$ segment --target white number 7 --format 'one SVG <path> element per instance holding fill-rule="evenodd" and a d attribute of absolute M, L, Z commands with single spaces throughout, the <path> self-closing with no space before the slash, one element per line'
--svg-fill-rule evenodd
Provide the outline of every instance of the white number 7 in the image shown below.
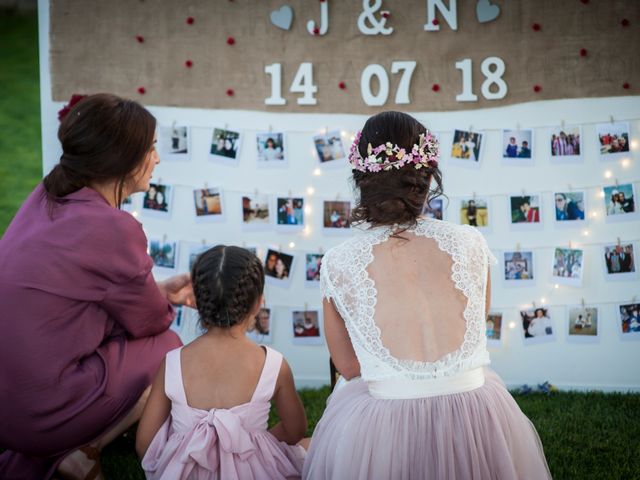
<path fill-rule="evenodd" d="M 402 69 L 403 73 L 400 80 L 396 94 L 395 101 L 396 104 L 410 104 L 409 96 L 409 92 L 412 75 L 417 63 L 416 61 L 396 61 L 392 63 L 391 72 L 393 74 L 399 73 Z"/>

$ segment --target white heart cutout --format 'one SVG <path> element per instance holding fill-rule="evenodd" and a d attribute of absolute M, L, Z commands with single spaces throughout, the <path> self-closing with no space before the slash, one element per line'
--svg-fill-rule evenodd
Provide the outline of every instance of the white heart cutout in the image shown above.
<path fill-rule="evenodd" d="M 293 17 L 293 12 L 292 8 L 288 5 L 284 5 L 276 10 L 271 12 L 270 17 L 271 23 L 275 25 L 275 26 L 284 30 L 289 30 L 291 26 Z"/>
<path fill-rule="evenodd" d="M 485 23 L 494 20 L 498 17 L 500 13 L 500 9 L 498 5 L 493 5 L 487 0 L 478 0 L 476 7 L 476 12 L 477 18 L 480 23 Z"/>

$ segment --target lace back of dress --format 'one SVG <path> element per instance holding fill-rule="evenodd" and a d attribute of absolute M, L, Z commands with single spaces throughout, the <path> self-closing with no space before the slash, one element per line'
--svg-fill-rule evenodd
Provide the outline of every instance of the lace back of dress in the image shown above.
<path fill-rule="evenodd" d="M 374 282 L 377 295 L 374 318 L 374 322 L 379 329 L 381 342 L 393 357 L 401 361 L 434 362 L 459 349 L 464 341 L 466 326 L 464 314 L 468 299 L 456 286 L 452 278 L 453 259 L 449 254 L 440 249 L 436 240 L 409 232 L 400 234 L 405 239 L 392 237 L 373 247 L 373 260 L 367 268 L 369 278 Z"/>

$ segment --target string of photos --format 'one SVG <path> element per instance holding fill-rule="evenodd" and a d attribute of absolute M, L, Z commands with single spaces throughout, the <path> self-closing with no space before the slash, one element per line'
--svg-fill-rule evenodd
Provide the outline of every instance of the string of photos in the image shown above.
<path fill-rule="evenodd" d="M 312 186 L 303 193 L 247 192 L 203 184 L 198 186 L 164 182 L 159 177 L 146 193 L 127 199 L 123 208 L 138 216 L 170 220 L 173 214 L 174 195 L 189 195 L 194 223 L 226 222 L 236 216 L 245 232 L 273 231 L 297 234 L 308 238 L 317 227 L 326 235 L 349 235 L 353 227 L 350 223 L 351 201 L 338 198 L 318 198 Z M 575 227 L 584 241 L 589 235 L 589 220 L 603 218 L 606 223 L 639 220 L 635 192 L 637 178 L 620 183 L 608 169 L 604 174 L 610 185 L 570 186 L 565 189 L 493 195 L 475 195 L 452 198 L 449 207 L 441 197 L 424 206 L 424 215 L 439 220 L 445 219 L 489 231 L 495 223 L 492 202 L 501 201 L 507 212 L 498 222 L 504 222 L 514 231 L 542 230 L 546 222 L 558 227 Z M 556 290 L 560 285 L 581 286 L 588 256 L 585 247 L 591 247 L 589 254 L 599 257 L 606 280 L 633 280 L 638 278 L 636 255 L 639 240 L 614 238 L 610 242 L 548 245 L 526 248 L 516 247 L 500 251 L 503 287 L 533 287 L 544 275 L 536 265 L 536 256 L 543 251 L 553 250 L 547 276 Z M 472 127 L 453 131 L 451 145 L 441 145 L 441 158 L 451 165 L 480 168 L 488 132 L 500 132 L 502 144 L 502 162 L 506 165 L 533 166 L 535 157 L 545 156 L 558 163 L 582 163 L 584 146 L 581 125 L 546 127 L 547 151 L 534 152 L 534 128 L 475 131 Z M 204 153 L 210 161 L 233 167 L 239 166 L 241 148 L 255 148 L 256 166 L 263 168 L 288 168 L 287 131 L 257 131 L 250 145 L 244 145 L 248 132 L 225 128 L 209 128 L 211 142 Z M 268 284 L 289 288 L 294 279 L 311 288 L 318 288 L 323 250 L 297 251 L 293 240 L 285 245 L 242 245 L 263 259 Z M 181 241 L 164 235 L 149 237 L 149 251 L 158 272 L 188 271 L 199 253 L 213 245 L 205 241 Z M 631 152 L 638 149 L 637 141 L 630 138 L 629 122 L 610 121 L 595 124 L 598 155 L 601 161 L 617 160 L 624 169 L 631 166 Z M 345 165 L 347 141 L 354 137 L 344 130 L 326 128 L 309 139 L 315 158 L 313 174 L 321 176 L 324 168 Z M 191 130 L 198 127 L 175 124 L 158 128 L 159 151 L 163 161 L 188 162 L 192 159 Z M 599 306 L 583 305 L 567 307 L 567 340 L 590 342 L 600 339 Z M 518 310 L 525 344 L 555 341 L 557 329 L 550 318 L 548 305 L 535 306 Z M 290 309 L 292 340 L 297 344 L 323 344 L 321 310 L 304 308 Z M 617 302 L 618 330 L 623 338 L 640 338 L 640 305 L 634 300 Z M 249 334 L 264 342 L 271 341 L 271 307 L 265 307 L 256 318 L 256 324 Z M 490 344 L 500 344 L 504 322 L 503 311 L 490 313 L 487 324 L 487 337 Z M 314 203 L 323 202 L 317 225 L 313 223 Z M 176 329 L 182 328 L 184 314 L 181 308 L 174 323 Z M 296 264 L 302 260 L 304 276 L 295 279 Z M 599 198 L 599 205 L 590 204 L 590 199 Z M 515 328 L 516 322 L 510 321 L 509 328 Z M 434 132 L 439 138 L 446 132 Z"/>

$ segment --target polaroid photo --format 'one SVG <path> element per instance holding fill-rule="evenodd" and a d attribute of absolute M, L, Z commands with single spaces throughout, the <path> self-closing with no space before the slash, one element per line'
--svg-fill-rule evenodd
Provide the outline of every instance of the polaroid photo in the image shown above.
<path fill-rule="evenodd" d="M 183 326 L 184 314 L 182 305 L 173 305 L 175 316 L 169 328 L 179 334 L 181 333 Z"/>
<path fill-rule="evenodd" d="M 553 163 L 570 163 L 582 161 L 581 130 L 581 126 L 566 126 L 562 127 L 555 127 L 551 128 L 549 134 L 550 158 Z"/>
<path fill-rule="evenodd" d="M 177 267 L 178 253 L 178 243 L 164 238 L 149 238 L 148 253 L 152 260 L 153 260 L 154 268 L 158 273 L 174 273 Z"/>
<path fill-rule="evenodd" d="M 265 133 L 257 133 L 256 137 L 257 147 L 257 165 L 260 167 L 286 167 L 288 164 L 285 148 L 285 134 L 282 132 L 267 132 Z"/>
<path fill-rule="evenodd" d="M 313 288 L 318 288 L 320 283 L 320 276 L 321 264 L 324 253 L 307 253 L 305 256 L 305 286 Z"/>
<path fill-rule="evenodd" d="M 320 310 L 291 309 L 291 326 L 293 345 L 322 345 L 325 343 Z"/>
<path fill-rule="evenodd" d="M 336 233 L 343 233 L 350 234 L 351 222 L 350 223 L 351 209 L 351 201 L 336 201 L 323 201 L 323 229 L 325 233 L 333 234 Z"/>
<path fill-rule="evenodd" d="M 467 198 L 461 199 L 460 206 L 460 224 L 473 226 L 481 230 L 489 230 L 490 226 L 489 215 L 489 199 L 487 198 L 477 197 L 479 198 Z"/>
<path fill-rule="evenodd" d="M 274 248 L 268 248 L 265 257 L 264 263 L 265 279 L 268 284 L 284 287 L 289 287 L 291 278 L 295 264 L 295 256 L 284 252 Z"/>
<path fill-rule="evenodd" d="M 142 211 L 145 216 L 169 219 L 171 216 L 171 204 L 172 200 L 173 186 L 165 184 L 155 183 L 150 183 L 149 189 L 147 191 L 144 196 L 142 204 Z"/>
<path fill-rule="evenodd" d="M 513 195 L 509 197 L 510 219 L 511 226 L 513 230 L 528 230 L 541 228 L 542 224 L 542 197 L 536 193 L 529 195 Z"/>
<path fill-rule="evenodd" d="M 253 194 L 244 194 L 241 199 L 242 203 L 242 225 L 245 230 L 262 230 L 271 228 L 270 201 L 269 196 L 256 193 Z"/>
<path fill-rule="evenodd" d="M 603 191 L 606 215 L 606 222 L 612 222 L 632 220 L 637 220 L 639 216 L 635 202 L 635 189 L 633 183 L 629 183 L 612 186 L 603 187 Z"/>
<path fill-rule="evenodd" d="M 568 192 L 554 192 L 554 215 L 556 226 L 572 227 L 584 225 L 587 218 L 586 207 L 586 195 L 585 191 L 572 191 Z"/>
<path fill-rule="evenodd" d="M 443 201 L 442 197 L 432 199 L 424 205 L 422 214 L 428 218 L 439 220 L 443 220 L 444 208 Z"/>
<path fill-rule="evenodd" d="M 502 342 L 503 313 L 501 312 L 492 311 L 487 316 L 486 324 L 486 328 L 487 346 L 500 346 Z"/>
<path fill-rule="evenodd" d="M 273 339 L 272 309 L 269 307 L 262 307 L 249 327 L 246 332 L 247 337 L 248 337 L 255 342 L 261 344 L 271 344 Z"/>
<path fill-rule="evenodd" d="M 197 259 L 199 255 L 212 248 L 216 245 L 212 244 L 208 244 L 203 240 L 202 242 L 197 244 L 190 242 L 188 244 L 188 257 L 187 262 L 188 272 L 191 272 L 193 265 Z M 183 247 L 185 246 L 183 243 Z"/>
<path fill-rule="evenodd" d="M 630 135 L 629 123 L 625 122 L 620 122 L 616 123 L 610 122 L 609 123 L 597 124 L 596 128 L 599 144 L 599 154 L 601 160 L 615 160 L 623 157 L 629 155 Z"/>
<path fill-rule="evenodd" d="M 346 157 L 345 151 L 342 140 L 340 131 L 336 130 L 323 134 L 317 135 L 313 137 L 316 152 L 319 163 L 325 165 L 329 164 L 338 165 L 342 165 L 342 162 L 336 162 L 336 160 L 344 160 Z"/>
<path fill-rule="evenodd" d="M 576 286 L 580 286 L 582 282 L 583 272 L 584 250 L 575 248 L 564 248 L 556 247 L 554 253 L 552 267 L 552 279 L 555 283 Z"/>
<path fill-rule="evenodd" d="M 618 327 L 617 329 L 621 338 L 625 340 L 640 340 L 640 303 L 629 303 L 627 304 L 619 304 L 617 310 Z"/>
<path fill-rule="evenodd" d="M 521 130 L 503 130 L 502 135 L 502 156 L 504 164 L 519 166 L 533 166 L 533 130 L 527 129 Z"/>
<path fill-rule="evenodd" d="M 305 227 L 304 204 L 304 198 L 300 197 L 276 197 L 276 228 L 280 230 L 301 230 Z"/>
<path fill-rule="evenodd" d="M 455 130 L 453 137 L 450 155 L 451 163 L 464 166 L 469 166 L 473 168 L 479 168 L 483 144 L 483 135 L 485 134 L 461 130 Z"/>
<path fill-rule="evenodd" d="M 505 286 L 530 286 L 535 283 L 533 256 L 533 251 L 505 251 L 503 254 L 503 278 Z"/>
<path fill-rule="evenodd" d="M 523 340 L 525 345 L 544 343 L 555 341 L 555 333 L 551 319 L 548 313 L 548 308 L 533 308 L 520 311 L 523 330 Z"/>
<path fill-rule="evenodd" d="M 195 218 L 197 223 L 214 222 L 224 220 L 223 197 L 220 187 L 208 188 L 196 189 L 193 190 L 194 209 Z"/>
<path fill-rule="evenodd" d="M 241 133 L 239 132 L 218 128 L 214 128 L 213 130 L 210 148 L 210 159 L 226 164 L 235 165 L 239 162 L 241 139 Z"/>
<path fill-rule="evenodd" d="M 598 343 L 600 330 L 598 325 L 599 313 L 597 306 L 579 305 L 568 307 L 567 341 L 573 343 Z"/>
<path fill-rule="evenodd" d="M 159 152 L 161 160 L 172 161 L 185 161 L 190 160 L 191 155 L 190 148 L 190 127 L 181 125 L 175 125 L 171 126 L 159 126 L 158 133 Z"/>
<path fill-rule="evenodd" d="M 632 242 L 622 242 L 621 243 L 605 245 L 603 248 L 603 263 L 605 278 L 608 280 L 621 280 L 636 279 L 638 275 L 635 259 L 636 251 Z"/>

